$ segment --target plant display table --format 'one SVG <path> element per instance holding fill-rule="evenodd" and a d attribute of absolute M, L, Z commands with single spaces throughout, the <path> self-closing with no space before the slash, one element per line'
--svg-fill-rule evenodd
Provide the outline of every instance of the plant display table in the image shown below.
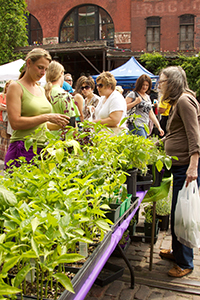
<path fill-rule="evenodd" d="M 69 298 L 76 300 L 80 300 L 84 299 L 95 281 L 105 264 L 114 250 L 117 246 L 124 232 L 128 227 L 131 220 L 135 214 L 139 207 L 146 193 L 146 191 L 140 191 L 142 192 L 137 192 L 136 195 L 138 198 L 137 204 L 133 211 L 131 213 L 119 226 L 115 227 L 112 234 L 110 243 L 106 250 L 103 253 L 98 259 L 98 261 L 95 267 L 89 275 L 83 283 L 82 281 L 82 285 L 78 292 L 71 297 Z M 67 300 L 69 299 L 65 293 L 63 293 L 59 299 L 60 300 Z M 132 278 L 133 274 L 131 274 Z M 117 248 L 121 249 L 120 247 Z"/>

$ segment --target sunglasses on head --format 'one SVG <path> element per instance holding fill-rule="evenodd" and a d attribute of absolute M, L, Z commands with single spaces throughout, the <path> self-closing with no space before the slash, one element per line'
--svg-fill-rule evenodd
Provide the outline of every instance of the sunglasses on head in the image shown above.
<path fill-rule="evenodd" d="M 96 84 L 97 88 L 102 88 L 103 86 L 103 84 L 101 82 L 100 84 Z"/>
<path fill-rule="evenodd" d="M 88 86 L 83 86 L 82 85 L 81 90 L 87 89 L 86 90 L 90 89 L 90 86 L 86 85 Z"/>

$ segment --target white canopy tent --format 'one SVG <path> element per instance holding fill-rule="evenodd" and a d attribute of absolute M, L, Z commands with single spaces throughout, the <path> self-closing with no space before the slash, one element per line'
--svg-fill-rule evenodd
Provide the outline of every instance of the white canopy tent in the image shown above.
<path fill-rule="evenodd" d="M 0 87 L 4 87 L 6 81 L 11 80 L 17 80 L 20 74 L 20 69 L 23 65 L 26 62 L 22 59 L 18 59 L 18 60 L 5 64 L 0 66 Z M 44 86 L 46 83 L 46 78 L 44 75 L 39 82 L 42 85 L 40 86 Z"/>

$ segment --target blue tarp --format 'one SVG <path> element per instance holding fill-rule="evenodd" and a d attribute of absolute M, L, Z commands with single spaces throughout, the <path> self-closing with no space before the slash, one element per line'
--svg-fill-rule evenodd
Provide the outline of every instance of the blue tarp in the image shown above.
<path fill-rule="evenodd" d="M 117 85 L 121 85 L 124 89 L 128 89 L 130 88 L 132 89 L 135 85 L 137 78 L 144 74 L 148 75 L 152 80 L 154 86 L 159 76 L 153 74 L 146 69 L 133 57 L 131 57 L 126 63 L 119 67 L 109 72 L 112 73 L 117 81 Z M 95 81 L 98 76 L 98 75 L 94 75 L 92 76 Z"/>

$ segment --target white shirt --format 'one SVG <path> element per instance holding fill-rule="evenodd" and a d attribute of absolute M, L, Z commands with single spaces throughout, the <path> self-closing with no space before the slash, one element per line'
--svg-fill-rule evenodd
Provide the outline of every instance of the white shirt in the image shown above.
<path fill-rule="evenodd" d="M 117 125 L 118 127 L 122 119 L 126 117 L 127 109 L 127 107 L 126 102 L 124 98 L 118 91 L 114 90 L 111 94 L 106 100 L 105 96 L 102 96 L 95 110 L 96 119 L 103 119 L 108 118 L 111 113 L 117 111 L 123 111 L 122 116 L 120 121 Z M 126 128 L 125 121 L 125 123 L 121 126 Z"/>

